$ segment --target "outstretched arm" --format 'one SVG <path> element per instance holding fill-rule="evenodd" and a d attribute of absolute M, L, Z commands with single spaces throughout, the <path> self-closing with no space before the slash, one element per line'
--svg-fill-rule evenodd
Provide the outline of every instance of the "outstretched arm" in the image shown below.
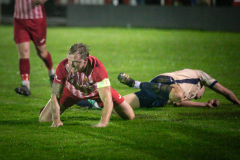
<path fill-rule="evenodd" d="M 239 105 L 240 105 L 240 102 L 232 91 L 226 88 L 219 83 L 216 83 L 213 87 L 212 89 L 216 92 L 223 95 L 227 99 L 233 103 Z"/>
<path fill-rule="evenodd" d="M 98 89 L 99 93 L 99 95 L 104 105 L 103 109 L 102 110 L 102 116 L 100 121 L 99 124 L 98 124 L 93 127 L 106 127 L 108 125 L 110 118 L 113 108 L 113 104 L 111 91 L 110 86 L 105 86 L 107 87 L 103 87 Z"/>
<path fill-rule="evenodd" d="M 62 93 L 64 86 L 65 85 L 54 83 L 53 82 L 52 89 L 52 94 L 50 103 L 51 107 L 52 120 L 53 122 L 51 126 L 52 127 L 58 127 L 63 125 L 63 124 L 60 119 L 60 108 L 58 100 L 62 94 Z"/>
<path fill-rule="evenodd" d="M 210 100 L 207 102 L 201 102 L 189 101 L 175 102 L 174 105 L 176 107 L 182 107 L 180 106 L 185 107 L 208 107 L 213 108 L 219 106 L 219 101 L 217 100 Z"/>

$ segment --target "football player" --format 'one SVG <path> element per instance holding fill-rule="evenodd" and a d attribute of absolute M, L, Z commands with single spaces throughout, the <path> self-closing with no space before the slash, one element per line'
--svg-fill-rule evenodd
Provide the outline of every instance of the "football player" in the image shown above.
<path fill-rule="evenodd" d="M 54 78 L 54 72 L 52 60 L 50 53 L 46 50 L 46 38 L 47 30 L 46 15 L 44 7 L 44 3 L 48 0 L 15 0 L 14 19 L 14 39 L 18 51 L 19 59 L 19 67 L 22 83 L 21 87 L 15 88 L 15 92 L 20 95 L 29 96 L 31 95 L 30 88 L 30 81 L 29 77 L 30 73 L 30 63 L 29 59 L 30 55 L 30 40 L 32 40 L 35 46 L 38 55 L 42 60 L 45 64 L 46 68 L 48 69 L 48 73 L 50 80 L 51 86 Z"/>
<path fill-rule="evenodd" d="M 99 123 L 93 127 L 105 127 L 108 125 L 112 111 L 114 110 L 122 119 L 127 120 L 131 120 L 135 118 L 135 115 L 132 108 L 118 92 L 112 88 L 109 80 L 107 72 L 103 64 L 96 57 L 89 55 L 88 46 L 81 43 L 76 44 L 72 45 L 68 52 L 68 56 L 58 64 L 52 88 L 52 93 L 51 98 L 45 107 L 41 109 L 39 118 L 39 122 L 53 122 L 51 127 L 58 127 L 64 125 L 61 121 L 60 116 L 64 111 L 78 102 L 83 100 L 90 99 L 94 100 L 103 107 L 102 112 L 102 116 Z"/>
<path fill-rule="evenodd" d="M 141 89 L 140 91 L 133 93 L 124 96 L 125 100 L 134 108 L 145 107 L 149 108 L 150 107 L 162 107 L 167 104 L 174 104 L 175 106 L 196 107 L 215 107 L 219 106 L 219 100 L 212 99 L 207 102 L 201 102 L 189 101 L 195 99 L 200 99 L 204 93 L 206 87 L 207 87 L 224 96 L 231 102 L 234 104 L 240 105 L 240 102 L 232 91 L 223 86 L 217 81 L 206 73 L 200 70 L 185 69 L 169 73 L 164 73 L 157 76 L 148 82 L 142 82 L 134 80 L 124 73 L 120 73 L 118 77 L 119 81 L 124 84 L 134 88 Z M 172 92 L 173 88 L 170 87 L 174 85 L 180 86 L 180 89 L 176 90 L 179 94 L 176 94 L 181 97 L 181 102 L 178 102 L 171 98 L 172 96 Z"/>

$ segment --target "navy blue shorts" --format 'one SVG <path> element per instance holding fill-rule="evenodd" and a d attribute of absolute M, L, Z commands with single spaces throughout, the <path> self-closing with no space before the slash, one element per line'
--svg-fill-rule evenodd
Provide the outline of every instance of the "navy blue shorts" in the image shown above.
<path fill-rule="evenodd" d="M 140 108 L 145 108 L 160 107 L 164 107 L 162 106 L 166 105 L 167 101 L 159 98 L 159 97 L 156 96 L 146 91 L 142 90 L 138 91 L 140 92 L 135 92 L 136 95 L 139 99 L 140 104 Z"/>
<path fill-rule="evenodd" d="M 136 95 L 139 99 L 140 104 L 140 108 L 147 108 L 158 107 L 162 107 L 167 104 L 167 100 L 164 100 L 160 98 L 153 94 L 143 90 L 142 90 L 138 92 L 135 92 Z M 173 78 L 172 77 L 160 75 L 152 79 L 150 82 L 157 83 L 167 84 L 168 85 L 175 84 L 175 82 Z"/>

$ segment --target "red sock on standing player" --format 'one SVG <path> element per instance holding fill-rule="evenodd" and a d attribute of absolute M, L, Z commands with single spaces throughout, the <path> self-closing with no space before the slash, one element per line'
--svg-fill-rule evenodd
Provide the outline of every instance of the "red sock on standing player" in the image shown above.
<path fill-rule="evenodd" d="M 30 69 L 30 64 L 29 59 L 19 59 L 19 66 L 20 74 L 22 81 L 22 85 L 26 86 L 27 87 L 30 89 L 30 83 L 29 79 Z"/>
<path fill-rule="evenodd" d="M 49 73 L 48 71 L 49 76 L 54 75 L 53 65 L 51 56 L 49 52 L 48 53 L 45 59 L 42 60 L 44 61 L 46 68 L 47 66 Z"/>

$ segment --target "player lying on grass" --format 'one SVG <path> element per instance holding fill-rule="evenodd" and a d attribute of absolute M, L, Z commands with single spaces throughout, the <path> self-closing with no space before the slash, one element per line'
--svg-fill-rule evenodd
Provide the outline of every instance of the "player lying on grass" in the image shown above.
<path fill-rule="evenodd" d="M 167 104 L 174 104 L 175 106 L 196 107 L 215 107 L 219 106 L 219 101 L 213 99 L 206 102 L 201 102 L 189 101 L 195 99 L 200 99 L 203 94 L 205 90 L 205 86 L 206 86 L 218 93 L 221 94 L 234 104 L 240 105 L 240 102 L 232 91 L 226 88 L 206 73 L 200 70 L 183 69 L 185 70 L 181 70 L 174 72 L 161 74 L 152 79 L 150 82 L 141 82 L 134 80 L 124 73 L 119 73 L 118 80 L 122 83 L 131 87 L 141 89 L 140 91 L 133 93 L 124 96 L 125 100 L 134 108 L 145 107 L 149 108 L 152 107 L 162 107 Z M 182 100 L 181 102 L 177 102 L 171 99 L 171 90 L 173 85 L 177 85 L 181 88 L 177 90 L 178 94 Z M 170 89 L 164 89 L 168 87 Z"/>
<path fill-rule="evenodd" d="M 183 93 L 181 88 L 178 84 L 170 83 L 161 84 L 157 83 L 153 83 L 145 82 L 147 83 L 142 83 L 141 90 L 142 88 L 142 92 L 139 92 L 139 94 L 130 94 L 125 96 L 127 101 L 131 106 L 133 108 L 139 108 L 141 102 L 141 107 L 144 106 L 151 106 L 156 107 L 165 105 L 167 101 L 168 100 L 172 102 L 176 102 L 181 103 L 183 99 Z M 128 74 L 122 73 L 120 74 L 119 74 L 118 78 L 122 83 L 127 85 L 131 87 L 133 87 L 137 82 L 141 83 L 137 81 L 136 82 L 127 75 Z M 84 100 L 77 103 L 77 105 L 82 107 L 89 106 L 93 107 L 94 106 L 89 103 L 95 103 L 93 102 Z M 153 92 L 155 95 L 150 94 L 149 92 Z M 143 104 L 143 100 L 145 101 Z"/>
<path fill-rule="evenodd" d="M 101 106 L 103 106 L 102 112 L 102 116 L 99 123 L 94 127 L 105 127 L 108 125 L 112 111 L 114 110 L 122 119 L 127 120 L 131 120 L 135 118 L 135 115 L 131 107 L 124 99 L 120 94 L 111 87 L 107 72 L 103 65 L 96 57 L 89 55 L 88 46 L 81 43 L 77 43 L 72 46 L 69 50 L 67 58 L 66 58 L 59 63 L 56 69 L 55 77 L 53 82 L 51 99 L 49 101 L 46 106 L 41 109 L 39 118 L 39 122 L 53 122 L 51 127 L 58 127 L 63 125 L 60 119 L 60 115 L 68 108 L 82 100 L 91 99 L 95 100 Z"/>

